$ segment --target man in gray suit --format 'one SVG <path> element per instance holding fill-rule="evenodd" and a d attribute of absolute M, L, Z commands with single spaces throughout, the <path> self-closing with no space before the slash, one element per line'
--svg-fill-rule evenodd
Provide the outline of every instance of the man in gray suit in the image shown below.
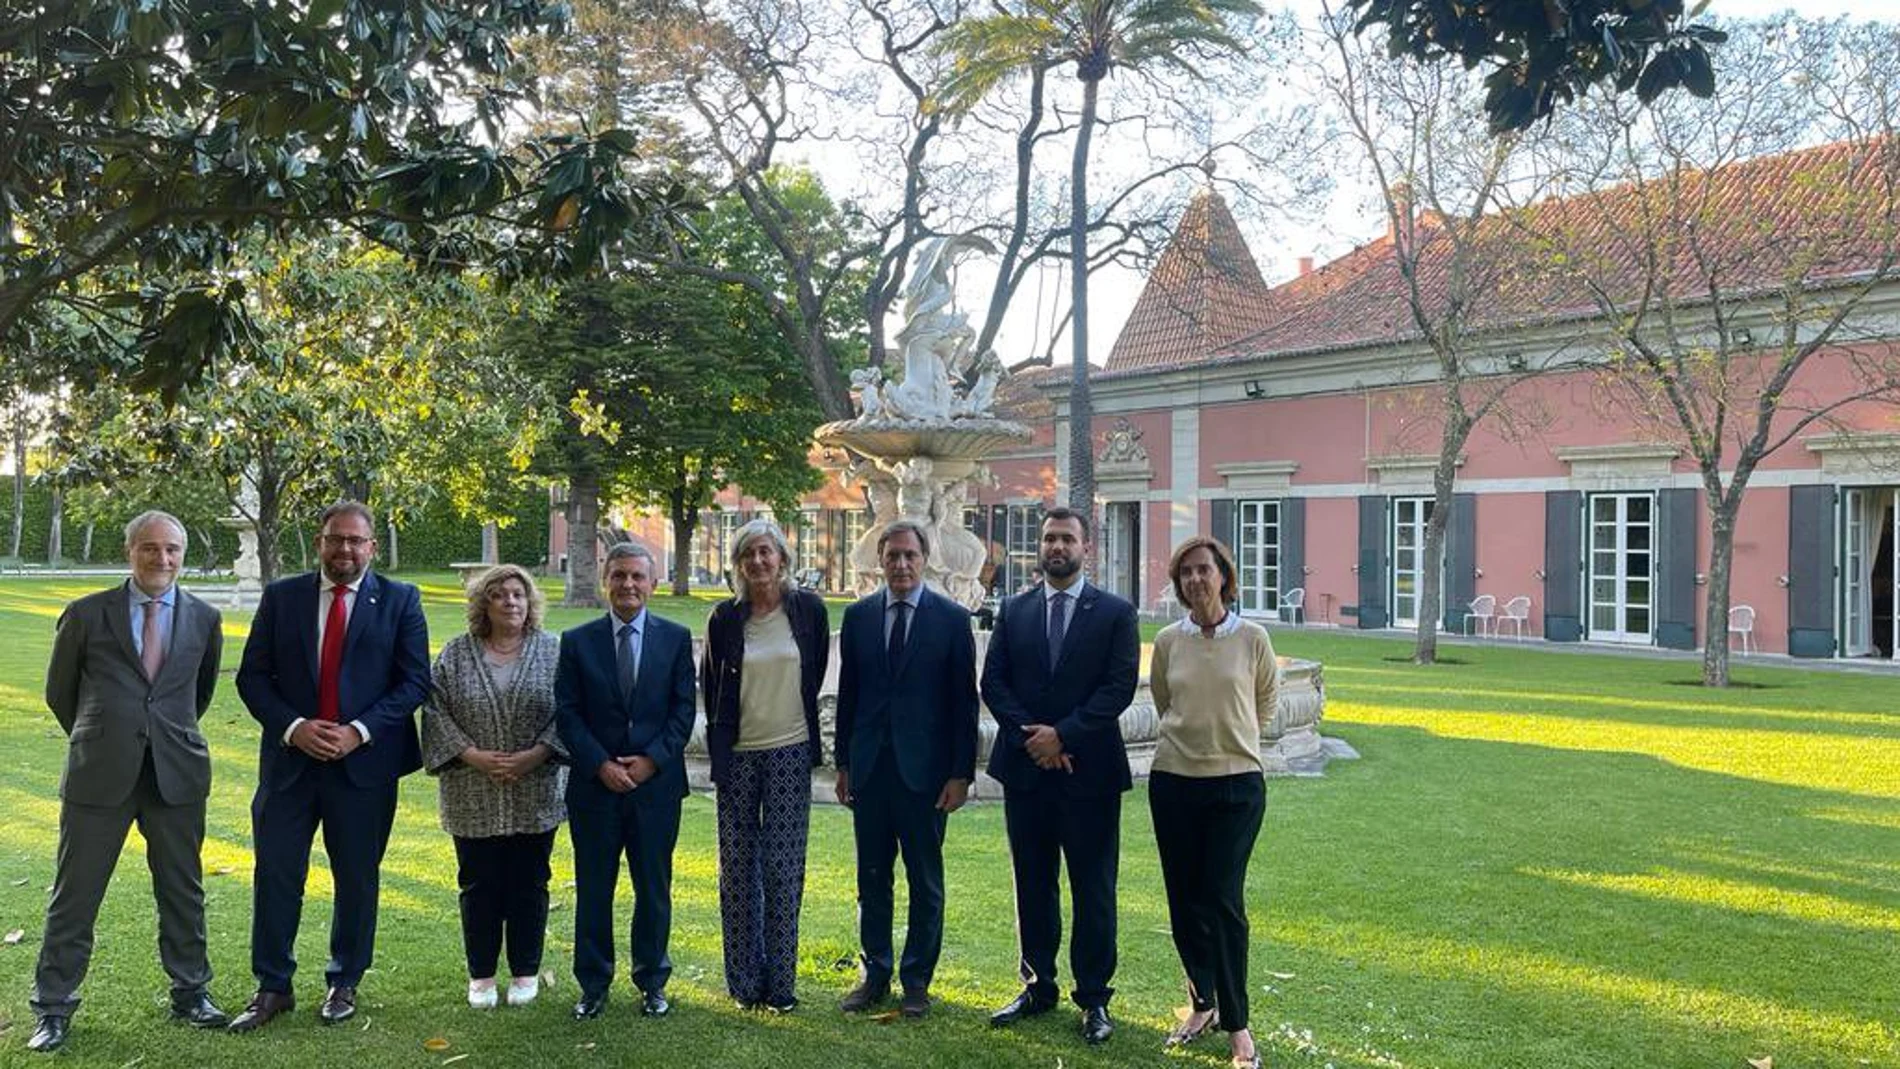
<path fill-rule="evenodd" d="M 136 821 L 145 841 L 157 900 L 160 962 L 171 980 L 171 1017 L 196 1027 L 222 1027 L 229 1018 L 210 999 L 201 857 L 211 773 L 211 758 L 197 723 L 211 701 L 220 661 L 222 638 L 220 613 L 175 585 L 185 555 L 186 533 L 177 518 L 151 510 L 133 519 L 125 530 L 131 581 L 73 602 L 59 619 L 46 685 L 46 702 L 69 739 L 54 880 L 31 1003 L 39 1024 L 27 1048 L 50 1053 L 64 1044 L 92 951 L 95 918 L 131 824 Z"/>

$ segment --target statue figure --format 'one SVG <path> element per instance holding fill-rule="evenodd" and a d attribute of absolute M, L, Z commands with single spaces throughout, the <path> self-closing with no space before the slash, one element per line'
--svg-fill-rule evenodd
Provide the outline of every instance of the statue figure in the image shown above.
<path fill-rule="evenodd" d="M 949 420 L 957 402 L 951 370 L 970 361 L 968 352 L 976 337 L 965 316 L 953 310 L 954 293 L 949 272 L 960 254 L 972 250 L 995 253 L 993 245 L 977 235 L 959 235 L 933 239 L 923 245 L 911 279 L 904 292 L 905 324 L 894 338 L 902 350 L 904 373 L 902 381 L 884 387 L 880 399 L 882 409 L 902 418 L 918 420 Z"/>

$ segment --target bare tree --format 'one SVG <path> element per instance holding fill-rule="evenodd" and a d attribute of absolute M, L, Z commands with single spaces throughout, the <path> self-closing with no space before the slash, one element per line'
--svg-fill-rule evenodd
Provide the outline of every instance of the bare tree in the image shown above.
<path fill-rule="evenodd" d="M 1881 319 L 1900 267 L 1900 142 L 1893 126 L 1900 109 L 1900 72 L 1892 63 L 1900 31 L 1891 25 L 1804 21 L 1790 17 L 1732 25 L 1733 43 L 1716 55 L 1723 90 L 1710 101 L 1672 95 L 1645 109 L 1619 96 L 1588 100 L 1539 140 L 1538 166 L 1573 195 L 1514 213 L 1527 233 L 1543 243 L 1549 271 L 1572 286 L 1581 305 L 1595 312 L 1603 384 L 1621 412 L 1678 446 L 1699 474 L 1710 530 L 1703 637 L 1703 683 L 1722 687 L 1729 682 L 1727 631 L 1736 521 L 1752 478 L 1766 459 L 1807 433 L 1866 420 L 1868 407 L 1900 403 L 1900 358 Z"/>
<path fill-rule="evenodd" d="M 1414 662 L 1434 664 L 1444 600 L 1447 525 L 1452 512 L 1458 466 L 1473 431 L 1497 413 L 1514 386 L 1548 366 L 1551 354 L 1533 357 L 1511 341 L 1508 306 L 1529 243 L 1495 214 L 1496 198 L 1520 146 L 1516 133 L 1492 138 L 1485 131 L 1482 84 L 1474 74 L 1448 65 L 1398 63 L 1354 34 L 1350 20 L 1327 12 L 1319 25 L 1327 56 L 1314 73 L 1344 120 L 1346 152 L 1364 173 L 1387 221 L 1392 288 L 1407 320 L 1403 339 L 1421 344 L 1429 366 L 1400 373 L 1429 394 L 1424 425 L 1436 427 L 1433 493 L 1426 520 L 1419 586 Z"/>

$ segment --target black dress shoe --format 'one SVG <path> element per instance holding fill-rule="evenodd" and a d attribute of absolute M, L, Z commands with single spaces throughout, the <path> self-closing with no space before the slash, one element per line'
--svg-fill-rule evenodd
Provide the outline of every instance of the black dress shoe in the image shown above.
<path fill-rule="evenodd" d="M 596 994 L 583 994 L 573 1008 L 572 1015 L 575 1020 L 589 1020 L 597 1018 L 603 1013 L 607 1000 L 607 993 L 603 991 Z"/>
<path fill-rule="evenodd" d="M 339 985 L 329 988 L 318 1014 L 320 1021 L 325 1025 L 341 1023 L 354 1016 L 356 1009 L 356 987 Z"/>
<path fill-rule="evenodd" d="M 238 1033 L 246 1033 L 261 1027 L 279 1015 L 295 1008 L 295 999 L 290 993 L 259 990 L 241 1013 L 230 1022 L 229 1030 Z"/>
<path fill-rule="evenodd" d="M 641 1012 L 643 1016 L 652 1017 L 664 1017 L 670 1013 L 671 1006 L 663 991 L 657 990 L 643 993 Z"/>
<path fill-rule="evenodd" d="M 992 1027 L 1000 1027 L 1010 1025 L 1020 1020 L 1047 1013 L 1056 1006 L 1056 998 L 1041 995 L 1026 987 L 1010 1002 L 990 1015 L 989 1022 Z"/>
<path fill-rule="evenodd" d="M 911 1019 L 918 1019 L 927 1015 L 932 1000 L 925 989 L 906 989 L 900 1001 L 900 1012 L 903 1017 Z"/>
<path fill-rule="evenodd" d="M 173 1020 L 182 1022 L 196 1028 L 224 1028 L 230 1023 L 231 1017 L 215 1005 L 203 990 L 185 993 L 174 992 L 172 996 L 170 1015 Z"/>
<path fill-rule="evenodd" d="M 889 999 L 889 982 L 862 981 L 840 1001 L 840 1009 L 847 1013 L 857 1013 L 866 1011 L 882 1004 Z"/>
<path fill-rule="evenodd" d="M 1086 1042 L 1091 1045 L 1098 1045 L 1108 1041 L 1114 1030 L 1114 1026 L 1106 1006 L 1085 1007 L 1082 1014 L 1081 1033 Z"/>
<path fill-rule="evenodd" d="M 27 1050 L 43 1053 L 53 1053 L 63 1046 L 69 1031 L 70 1017 L 62 1015 L 49 1014 L 39 1017 L 37 1027 L 27 1044 Z"/>

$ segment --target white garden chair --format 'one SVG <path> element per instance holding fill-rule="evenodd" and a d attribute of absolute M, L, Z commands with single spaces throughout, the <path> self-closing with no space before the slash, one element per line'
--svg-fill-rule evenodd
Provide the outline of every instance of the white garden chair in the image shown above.
<path fill-rule="evenodd" d="M 1304 605 L 1305 591 L 1303 587 L 1287 591 L 1280 601 L 1279 612 L 1281 618 L 1298 626 L 1304 623 Z"/>
<path fill-rule="evenodd" d="M 1496 599 L 1494 595 L 1479 595 L 1469 604 L 1469 609 L 1464 615 L 1464 628 L 1467 635 L 1474 634 L 1482 636 L 1489 632 L 1495 635 Z M 1473 621 L 1477 624 L 1475 632 L 1473 630 Z"/>
<path fill-rule="evenodd" d="M 1515 637 L 1520 640 L 1526 636 L 1525 627 L 1529 618 L 1532 599 L 1528 596 L 1520 595 L 1507 600 L 1494 624 L 1498 625 L 1509 624 L 1514 631 Z"/>
<path fill-rule="evenodd" d="M 1758 651 L 1753 639 L 1756 612 L 1752 606 L 1744 604 L 1732 607 L 1728 614 L 1728 635 L 1731 646 L 1736 635 L 1741 637 L 1742 652 L 1745 657 L 1752 649 Z"/>

